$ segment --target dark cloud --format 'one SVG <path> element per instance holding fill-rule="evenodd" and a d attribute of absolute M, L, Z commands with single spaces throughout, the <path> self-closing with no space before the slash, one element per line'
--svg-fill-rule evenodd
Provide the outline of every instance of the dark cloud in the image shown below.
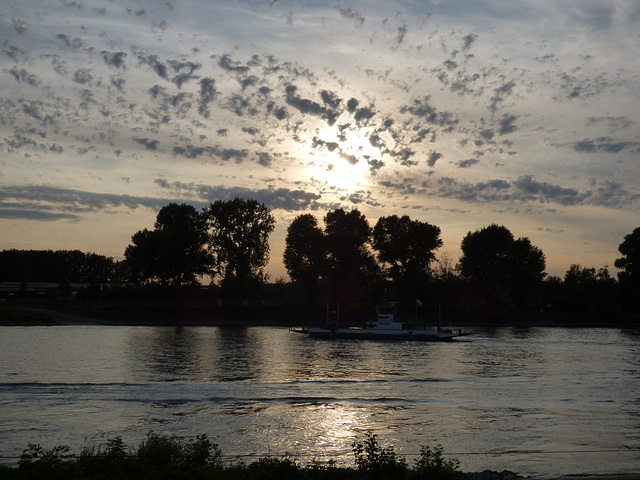
<path fill-rule="evenodd" d="M 91 75 L 91 71 L 88 69 L 79 69 L 74 73 L 73 77 L 73 81 L 80 84 L 88 84 L 93 80 L 93 76 Z"/>
<path fill-rule="evenodd" d="M 254 127 L 242 127 L 242 129 L 241 130 L 249 135 L 254 136 L 260 133 L 259 129 L 258 129 Z"/>
<path fill-rule="evenodd" d="M 606 116 L 602 117 L 590 117 L 587 119 L 586 126 L 591 126 L 605 124 L 610 128 L 608 129 L 615 131 L 615 130 L 624 129 L 631 127 L 634 123 L 632 120 L 626 117 L 619 117 Z"/>
<path fill-rule="evenodd" d="M 592 199 L 592 203 L 610 208 L 628 208 L 636 204 L 640 201 L 640 194 L 634 193 L 627 189 L 622 183 L 606 180 L 599 183 L 596 182 Z"/>
<path fill-rule="evenodd" d="M 231 72 L 240 73 L 244 73 L 248 72 L 250 68 L 248 66 L 240 64 L 239 62 L 234 62 L 228 54 L 224 54 L 219 60 L 218 65 L 223 69 Z"/>
<path fill-rule="evenodd" d="M 17 82 L 21 83 L 25 83 L 31 86 L 35 87 L 39 86 L 41 82 L 39 78 L 35 75 L 30 73 L 24 69 L 19 69 L 16 67 L 14 67 L 8 71 L 15 78 Z"/>
<path fill-rule="evenodd" d="M 344 153 L 345 152 L 340 152 L 340 158 L 347 161 L 350 165 L 354 165 L 358 163 L 359 159 L 356 155 Z"/>
<path fill-rule="evenodd" d="M 363 107 L 356 110 L 354 116 L 355 121 L 359 123 L 363 123 L 369 120 L 375 116 L 375 111 L 370 107 Z"/>
<path fill-rule="evenodd" d="M 239 80 L 242 90 L 246 90 L 248 88 L 257 85 L 259 81 L 258 77 L 254 75 L 250 75 L 246 77 Z M 264 86 L 259 89 L 260 93 L 264 95 L 268 94 L 270 90 L 269 87 L 264 87 Z"/>
<path fill-rule="evenodd" d="M 442 126 L 453 126 L 459 122 L 451 112 L 439 112 L 430 102 L 431 98 L 430 96 L 426 96 L 421 99 L 414 99 L 411 105 L 404 105 L 400 107 L 400 113 L 409 113 L 417 117 L 421 118 L 430 123 Z"/>
<path fill-rule="evenodd" d="M 15 31 L 20 35 L 24 34 L 25 33 L 29 30 L 29 24 L 24 20 L 20 18 L 17 18 L 12 20 L 11 24 Z"/>
<path fill-rule="evenodd" d="M 273 110 L 273 115 L 279 120 L 283 120 L 287 118 L 289 116 L 286 108 L 284 107 L 279 107 Z"/>
<path fill-rule="evenodd" d="M 286 90 L 286 98 L 285 100 L 287 104 L 304 114 L 309 114 L 326 120 L 329 125 L 333 125 L 339 116 L 340 112 L 323 106 L 316 102 L 309 99 L 302 98 L 296 94 L 297 90 L 297 87 L 293 85 L 287 85 Z"/>
<path fill-rule="evenodd" d="M 66 221 L 77 222 L 83 218 L 78 215 L 71 214 L 50 212 L 51 211 L 24 209 L 12 209 L 0 208 L 0 218 L 12 220 L 23 220 L 47 222 L 62 220 L 68 220 Z"/>
<path fill-rule="evenodd" d="M 457 162 L 456 165 L 459 168 L 468 168 L 480 162 L 478 161 L 480 160 L 473 158 L 469 158 L 471 159 L 462 160 Z"/>
<path fill-rule="evenodd" d="M 323 103 L 331 108 L 336 109 L 340 106 L 342 100 L 337 93 L 326 90 L 323 90 L 320 92 Z"/>
<path fill-rule="evenodd" d="M 583 153 L 620 153 L 622 150 L 631 149 L 634 154 L 640 153 L 640 142 L 622 141 L 617 142 L 608 137 L 601 137 L 594 139 L 585 139 L 570 145 L 576 152 Z"/>
<path fill-rule="evenodd" d="M 65 34 L 59 34 L 54 37 L 58 40 L 61 47 L 66 50 L 76 51 L 84 47 L 84 43 L 82 39 L 75 37 L 73 38 Z"/>
<path fill-rule="evenodd" d="M 402 44 L 408 31 L 407 27 L 406 25 L 402 25 L 396 28 L 396 35 L 393 46 L 392 47 L 393 50 L 397 50 Z"/>
<path fill-rule="evenodd" d="M 126 62 L 127 52 L 116 52 L 102 51 L 101 54 L 104 60 L 107 65 L 112 66 L 119 69 L 126 69 Z"/>
<path fill-rule="evenodd" d="M 156 184 L 179 195 L 197 196 L 201 199 L 211 202 L 218 200 L 230 200 L 236 197 L 254 199 L 270 208 L 288 211 L 297 211 L 310 209 L 314 210 L 327 208 L 327 205 L 320 202 L 321 196 L 317 194 L 304 191 L 300 189 L 276 188 L 271 187 L 259 189 L 253 189 L 242 187 L 235 187 L 213 186 L 193 183 L 169 182 L 164 179 L 155 179 Z"/>
<path fill-rule="evenodd" d="M 444 63 L 445 68 L 448 70 L 453 70 L 457 68 L 457 62 L 454 61 L 450 59 L 447 59 Z"/>
<path fill-rule="evenodd" d="M 203 118 L 210 118 L 209 104 L 214 101 L 218 92 L 216 91 L 215 84 L 215 80 L 212 78 L 202 78 L 199 83 L 200 85 L 200 95 L 198 111 Z"/>
<path fill-rule="evenodd" d="M 479 133 L 482 138 L 487 141 L 492 140 L 495 134 L 496 133 L 492 130 L 488 129 L 485 129 L 479 132 Z"/>
<path fill-rule="evenodd" d="M 504 135 L 512 133 L 518 128 L 515 126 L 515 122 L 518 117 L 512 114 L 505 114 L 500 121 L 498 133 L 500 135 Z"/>
<path fill-rule="evenodd" d="M 16 63 L 22 63 L 26 58 L 26 52 L 23 50 L 13 45 L 11 45 L 2 51 Z"/>
<path fill-rule="evenodd" d="M 563 205 L 576 205 L 585 201 L 591 194 L 591 192 L 580 192 L 574 189 L 537 181 L 530 175 L 525 175 L 518 178 L 513 184 L 521 196 L 520 200 L 534 200 L 542 202 L 548 202 L 559 203 Z"/>
<path fill-rule="evenodd" d="M 138 137 L 133 137 L 133 140 L 142 145 L 146 148 L 150 150 L 157 150 L 159 142 L 157 139 L 142 138 Z"/>
<path fill-rule="evenodd" d="M 368 158 L 367 160 L 367 164 L 368 164 L 370 168 L 370 172 L 372 175 L 376 175 L 378 171 L 384 167 L 385 166 L 385 162 L 381 160 Z"/>
<path fill-rule="evenodd" d="M 436 163 L 439 159 L 443 157 L 443 154 L 440 153 L 433 150 L 429 152 L 428 156 L 427 163 L 429 167 L 434 167 Z"/>
<path fill-rule="evenodd" d="M 257 152 L 258 161 L 258 165 L 259 164 L 265 167 L 270 167 L 273 162 L 273 158 L 271 154 L 267 152 Z"/>
<path fill-rule="evenodd" d="M 138 52 L 137 57 L 140 63 L 149 66 L 157 75 L 166 80 L 168 80 L 168 71 L 167 67 L 164 63 L 160 61 L 157 55 L 149 54 L 142 52 Z"/>
<path fill-rule="evenodd" d="M 120 92 L 124 92 L 124 86 L 126 83 L 126 79 L 119 77 L 112 77 L 110 80 L 111 85 L 112 85 L 117 88 Z"/>
<path fill-rule="evenodd" d="M 606 74 L 602 73 L 595 75 L 580 77 L 572 74 L 564 73 L 560 75 L 560 83 L 559 87 L 564 94 L 564 97 L 568 99 L 587 99 L 601 94 L 610 90 L 613 86 Z"/>
<path fill-rule="evenodd" d="M 347 110 L 349 113 L 353 113 L 355 112 L 358 105 L 359 105 L 359 101 L 355 98 L 350 98 L 347 103 Z"/>
<path fill-rule="evenodd" d="M 603 200 L 607 195 L 603 194 L 595 196 L 593 190 L 582 191 L 535 180 L 531 175 L 524 175 L 511 182 L 502 179 L 498 179 L 475 183 L 456 180 L 451 177 L 445 177 L 438 179 L 432 186 L 427 185 L 428 189 L 435 190 L 438 195 L 447 198 L 455 198 L 459 200 L 476 203 L 503 202 L 524 204 L 533 202 L 540 203 L 553 203 L 565 206 L 573 206 L 587 204 L 605 205 Z M 631 196 L 626 192 L 624 196 L 626 202 L 631 201 Z"/>
<path fill-rule="evenodd" d="M 340 14 L 342 18 L 348 19 L 353 21 L 356 27 L 362 27 L 365 21 L 365 17 L 358 12 L 353 10 L 349 7 L 342 7 L 338 2 L 334 7 Z"/>
<path fill-rule="evenodd" d="M 241 163 L 249 157 L 249 150 L 245 149 L 223 148 L 219 146 L 201 146 L 199 147 L 191 145 L 181 146 L 177 145 L 173 147 L 173 154 L 183 156 L 192 159 L 205 155 L 211 157 L 215 156 L 225 161 L 234 159 L 237 163 Z"/>
<path fill-rule="evenodd" d="M 128 8 L 126 10 L 129 15 L 132 16 L 138 17 L 142 17 L 146 16 L 146 10 L 142 9 L 135 10 Z"/>
<path fill-rule="evenodd" d="M 257 107 L 251 103 L 251 98 L 244 95 L 238 93 L 234 93 L 229 96 L 221 102 L 221 106 L 226 109 L 232 112 L 238 116 L 242 116 L 246 115 L 251 116 L 256 115 L 259 111 Z"/>
<path fill-rule="evenodd" d="M 499 106 L 507 97 L 511 95 L 516 85 L 514 81 L 512 79 L 498 87 L 494 90 L 494 94 L 490 100 L 489 109 L 495 113 L 499 107 Z"/>
<path fill-rule="evenodd" d="M 171 79 L 171 82 L 175 84 L 178 88 L 182 88 L 183 84 L 189 80 L 199 78 L 194 73 L 201 68 L 201 64 L 188 61 L 169 60 L 167 63 L 171 67 L 175 74 Z"/>
<path fill-rule="evenodd" d="M 22 218 L 27 219 L 54 220 L 79 220 L 82 213 L 90 213 L 102 211 L 109 211 L 115 208 L 125 207 L 132 210 L 142 207 L 158 209 L 174 200 L 167 198 L 154 198 L 125 195 L 99 193 L 46 186 L 7 186 L 0 188 L 0 211 L 4 210 L 6 215 L 17 215 L 22 211 Z M 22 205 L 21 209 L 16 207 L 17 204 Z"/>
<path fill-rule="evenodd" d="M 463 51 L 467 51 L 472 47 L 473 43 L 477 40 L 478 36 L 479 35 L 473 34 L 469 34 L 465 36 L 464 36 L 462 40 L 462 49 Z"/>

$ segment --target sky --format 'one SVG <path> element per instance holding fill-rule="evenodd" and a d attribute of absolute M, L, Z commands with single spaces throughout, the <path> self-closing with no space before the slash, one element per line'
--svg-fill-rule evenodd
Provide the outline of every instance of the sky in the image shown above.
<path fill-rule="evenodd" d="M 380 216 L 398 214 L 439 226 L 444 244 L 438 256 L 457 263 L 463 236 L 493 223 L 506 226 L 516 238 L 527 237 L 545 253 L 548 274 L 563 276 L 573 263 L 594 269 L 608 266 L 613 275 L 618 246 L 640 223 L 640 1 L 451 0 L 429 1 L 363 0 L 166 0 L 7 0 L 0 3 L 0 249 L 77 249 L 120 259 L 134 232 L 152 226 L 159 209 L 171 202 L 188 203 L 199 209 L 216 200 L 255 199 L 272 209 L 277 225 L 270 239 L 271 257 L 268 269 L 272 280 L 287 276 L 281 260 L 288 226 L 298 214 L 313 213 L 320 221 L 329 210 L 358 208 L 373 227 Z"/>

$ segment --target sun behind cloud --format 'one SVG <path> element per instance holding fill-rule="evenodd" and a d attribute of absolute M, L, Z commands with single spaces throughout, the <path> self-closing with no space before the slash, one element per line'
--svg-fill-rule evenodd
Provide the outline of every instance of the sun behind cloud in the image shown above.
<path fill-rule="evenodd" d="M 313 159 L 310 164 L 310 177 L 329 187 L 346 191 L 371 183 L 371 177 L 373 169 L 372 165 L 380 165 L 381 152 L 371 144 L 367 135 L 363 130 L 352 130 L 328 128 L 318 132 L 312 141 L 313 151 Z"/>

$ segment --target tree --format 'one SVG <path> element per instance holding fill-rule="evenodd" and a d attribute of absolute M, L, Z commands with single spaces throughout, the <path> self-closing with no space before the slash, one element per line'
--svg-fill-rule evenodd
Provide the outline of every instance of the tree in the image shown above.
<path fill-rule="evenodd" d="M 208 220 L 209 242 L 209 248 L 214 257 L 215 273 L 222 277 L 221 286 L 237 300 L 242 300 L 252 288 L 266 281 L 267 276 L 264 270 L 269 258 L 269 246 L 268 239 L 275 226 L 275 220 L 270 209 L 254 200 L 245 200 L 237 197 L 229 201 L 214 201 L 205 211 Z"/>
<path fill-rule="evenodd" d="M 304 214 L 296 217 L 287 229 L 286 244 L 283 259 L 286 270 L 292 280 L 299 283 L 307 292 L 311 303 L 315 302 L 318 283 L 326 263 L 326 253 L 324 233 L 318 225 L 317 219 L 312 214 Z"/>
<path fill-rule="evenodd" d="M 196 282 L 199 275 L 207 274 L 210 270 L 211 258 L 206 249 L 207 242 L 206 217 L 190 205 L 172 203 L 160 209 L 157 215 L 153 230 L 144 229 L 135 233 L 132 237 L 132 242 L 125 250 L 126 262 L 134 281 L 141 283 L 158 281 L 165 285 L 174 285 L 178 292 L 182 285 Z"/>
<path fill-rule="evenodd" d="M 416 298 L 425 287 L 430 275 L 430 264 L 435 258 L 435 250 L 443 245 L 440 236 L 440 228 L 417 220 L 412 220 L 407 216 L 392 215 L 380 218 L 373 229 L 373 248 L 378 251 L 378 259 L 382 264 L 387 266 L 386 271 L 387 276 L 392 279 L 398 292 L 404 292 L 405 300 Z"/>
<path fill-rule="evenodd" d="M 515 240 L 512 234 L 506 227 L 493 224 L 485 228 L 468 233 L 463 239 L 461 243 L 462 256 L 459 264 L 461 274 L 465 277 L 475 281 L 489 303 L 496 303 L 501 295 L 505 295 L 519 306 L 523 306 L 532 287 L 544 279 L 545 259 L 544 255 L 540 249 L 532 245 L 529 239 L 525 237 Z"/>
<path fill-rule="evenodd" d="M 630 234 L 625 235 L 624 240 L 619 246 L 618 249 L 622 256 L 614 261 L 614 267 L 621 269 L 618 273 L 618 278 L 622 292 L 623 300 L 630 305 L 640 305 L 640 230 L 639 226 Z"/>
<path fill-rule="evenodd" d="M 342 208 L 327 213 L 324 220 L 325 226 L 325 236 L 327 252 L 327 264 L 326 275 L 334 301 L 355 301 L 357 290 L 367 286 L 378 276 L 378 269 L 373 255 L 370 249 L 371 229 L 364 215 L 356 209 L 346 212 Z"/>
<path fill-rule="evenodd" d="M 575 312 L 606 312 L 610 313 L 614 310 L 613 303 L 615 296 L 616 282 L 609 274 L 607 267 L 604 267 L 597 270 L 594 268 L 584 268 L 578 264 L 572 264 L 566 273 L 564 278 L 562 303 L 559 305 L 564 309 Z"/>

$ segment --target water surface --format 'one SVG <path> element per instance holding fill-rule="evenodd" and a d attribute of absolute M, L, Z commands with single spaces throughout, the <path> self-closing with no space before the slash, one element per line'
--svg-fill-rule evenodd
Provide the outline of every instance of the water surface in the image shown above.
<path fill-rule="evenodd" d="M 128 444 L 137 445 L 151 429 L 159 434 L 193 436 L 205 433 L 221 448 L 226 457 L 251 460 L 253 455 L 296 454 L 301 462 L 333 458 L 348 465 L 352 460 L 351 444 L 370 430 L 412 462 L 422 445 L 442 445 L 445 452 L 458 458 L 464 471 L 508 469 L 524 475 L 640 472 L 640 334 L 619 329 L 502 329 L 478 331 L 475 336 L 449 343 L 382 342 L 309 339 L 282 328 L 150 327 L 62 326 L 54 327 L 4 327 L 0 329 L 0 456 L 10 464 L 28 443 L 38 443 L 47 448 L 64 443 L 75 451 L 119 434 Z"/>

